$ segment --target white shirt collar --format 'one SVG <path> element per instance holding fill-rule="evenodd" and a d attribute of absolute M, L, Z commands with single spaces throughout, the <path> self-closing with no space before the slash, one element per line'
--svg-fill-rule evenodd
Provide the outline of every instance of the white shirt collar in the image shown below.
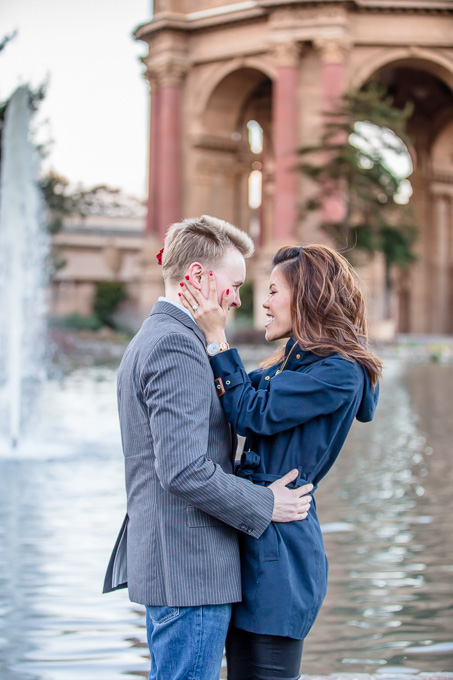
<path fill-rule="evenodd" d="M 183 305 L 164 296 L 159 296 L 158 301 L 163 302 L 165 302 L 173 305 L 179 309 L 183 311 L 196 323 L 195 320 L 190 312 Z"/>

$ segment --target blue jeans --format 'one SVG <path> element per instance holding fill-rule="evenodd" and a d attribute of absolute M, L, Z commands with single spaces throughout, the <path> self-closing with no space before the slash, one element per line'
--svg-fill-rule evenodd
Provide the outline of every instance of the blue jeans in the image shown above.
<path fill-rule="evenodd" d="M 151 659 L 151 668 L 148 680 L 219 680 L 223 649 L 231 616 L 231 603 L 222 605 L 209 605 L 193 607 L 146 606 L 147 636 Z"/>

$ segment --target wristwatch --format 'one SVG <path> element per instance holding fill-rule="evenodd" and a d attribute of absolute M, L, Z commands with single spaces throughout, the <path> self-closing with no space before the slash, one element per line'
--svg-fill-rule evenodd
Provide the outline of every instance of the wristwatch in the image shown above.
<path fill-rule="evenodd" d="M 206 350 L 209 357 L 212 357 L 218 354 L 218 353 L 229 349 L 229 344 L 225 342 L 220 342 L 212 341 L 207 345 Z"/>

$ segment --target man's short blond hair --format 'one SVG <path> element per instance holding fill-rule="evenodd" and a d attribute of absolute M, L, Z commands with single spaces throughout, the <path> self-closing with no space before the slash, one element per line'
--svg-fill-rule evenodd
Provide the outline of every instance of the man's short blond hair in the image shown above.
<path fill-rule="evenodd" d="M 229 249 L 234 248 L 240 251 L 244 258 L 250 257 L 254 251 L 254 245 L 252 239 L 244 232 L 228 222 L 206 215 L 196 218 L 189 218 L 174 224 L 169 229 L 165 239 L 162 257 L 163 277 L 166 282 L 171 281 L 181 280 L 191 262 L 199 262 L 204 266 L 215 267 Z"/>

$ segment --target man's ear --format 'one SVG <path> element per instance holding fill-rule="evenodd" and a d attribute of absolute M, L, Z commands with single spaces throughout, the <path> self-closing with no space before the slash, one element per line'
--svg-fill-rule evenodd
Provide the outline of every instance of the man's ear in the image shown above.
<path fill-rule="evenodd" d="M 195 287 L 196 289 L 200 290 L 202 285 L 202 278 L 204 271 L 203 266 L 198 262 L 193 262 L 188 269 L 188 275 L 187 273 L 189 283 Z"/>

